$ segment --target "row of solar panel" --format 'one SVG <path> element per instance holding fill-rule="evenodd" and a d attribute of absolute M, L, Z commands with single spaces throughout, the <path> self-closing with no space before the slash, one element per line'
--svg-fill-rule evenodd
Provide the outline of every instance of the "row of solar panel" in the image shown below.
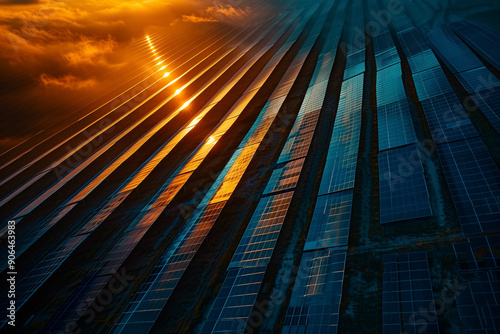
<path fill-rule="evenodd" d="M 336 43 L 325 43 L 309 87 L 294 124 L 279 158 L 278 163 L 270 179 L 264 192 L 264 196 L 259 203 L 255 212 L 250 221 L 231 261 L 226 278 L 202 330 L 203 333 L 226 332 L 243 332 L 246 326 L 256 300 L 267 264 L 272 254 L 293 195 L 293 190 L 296 185 L 315 130 L 321 107 L 326 93 L 327 81 L 319 78 L 328 78 L 333 66 L 334 56 L 338 41 L 341 25 L 332 27 L 327 39 Z M 248 270 L 259 271 L 258 275 L 252 274 L 252 279 L 239 284 Z"/>
<path fill-rule="evenodd" d="M 378 160 L 379 174 L 380 220 L 382 224 L 423 217 L 432 215 L 427 188 L 417 147 L 413 145 L 417 140 L 403 82 L 401 63 L 393 38 L 389 29 L 385 27 L 384 32 L 373 37 L 374 46 L 377 69 L 377 84 L 376 89 L 379 150 Z"/>
<path fill-rule="evenodd" d="M 364 64 L 364 44 L 347 50 L 346 68 L 326 162 L 312 219 L 309 229 L 303 254 L 284 322 L 282 333 L 336 333 L 338 328 L 340 306 L 346 257 L 346 247 L 348 240 L 352 206 L 354 181 L 361 125 L 361 104 L 363 94 Z M 353 44 L 358 30 L 364 26 L 362 14 L 361 2 L 357 1 L 351 8 L 350 39 Z"/>

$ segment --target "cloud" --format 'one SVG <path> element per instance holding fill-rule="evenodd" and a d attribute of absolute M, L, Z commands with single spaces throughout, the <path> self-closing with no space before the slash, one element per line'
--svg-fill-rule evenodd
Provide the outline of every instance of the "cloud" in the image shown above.
<path fill-rule="evenodd" d="M 196 23 L 201 22 L 218 22 L 218 20 L 214 18 L 208 17 L 203 17 L 197 16 L 193 14 L 194 15 L 183 15 L 182 17 L 182 21 L 185 22 L 192 22 Z"/>
<path fill-rule="evenodd" d="M 63 87 L 73 89 L 87 88 L 92 86 L 95 84 L 95 80 L 91 79 L 84 79 L 78 78 L 72 75 L 66 75 L 57 78 L 44 73 L 40 75 L 39 79 L 42 84 L 47 87 L 54 86 L 59 87 Z"/>
<path fill-rule="evenodd" d="M 107 40 L 96 40 L 83 36 L 82 36 L 80 41 L 73 44 L 72 47 L 73 50 L 69 51 L 62 55 L 63 59 L 67 60 L 69 66 L 79 66 L 83 64 L 89 64 L 104 63 L 105 61 L 104 56 L 109 53 L 113 51 L 117 44 L 109 35 Z"/>
<path fill-rule="evenodd" d="M 228 22 L 247 17 L 252 13 L 250 7 L 243 8 L 235 7 L 229 4 L 221 5 L 223 4 L 216 4 L 215 6 L 211 6 L 198 13 L 200 14 L 182 15 L 182 21 L 187 22 Z"/>

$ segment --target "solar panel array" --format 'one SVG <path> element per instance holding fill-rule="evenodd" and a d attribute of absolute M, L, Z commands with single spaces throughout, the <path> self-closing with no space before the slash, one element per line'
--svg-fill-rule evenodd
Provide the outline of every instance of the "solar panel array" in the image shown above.
<path fill-rule="evenodd" d="M 498 231 L 498 226 L 494 222 L 500 220 L 499 200 L 497 188 L 500 173 L 494 162 L 461 106 L 439 65 L 430 68 L 422 71 L 412 70 L 418 97 L 421 103 L 433 137 L 437 144 L 437 150 L 459 219 L 464 234 L 469 235 L 485 231 Z M 485 85 L 492 88 L 498 85 L 498 81 L 491 79 L 484 81 L 488 72 L 483 65 L 475 69 L 470 68 L 480 64 L 471 51 L 466 48 L 456 36 L 446 30 L 439 33 L 432 39 L 433 45 L 448 62 L 463 70 L 458 72 L 456 76 L 465 87 L 472 87 L 481 82 L 486 82 Z M 401 43 L 408 46 L 404 51 L 409 60 L 416 55 L 415 50 L 422 52 L 432 52 L 430 46 L 426 45 L 421 37 L 407 38 L 407 30 L 397 34 Z M 453 52 L 455 50 L 464 57 L 460 61 Z M 413 36 L 417 36 L 421 33 L 414 28 Z M 477 71 L 477 76 L 473 75 L 470 71 Z M 491 117 L 485 114 L 491 122 Z M 484 187 L 479 189 L 478 184 Z M 490 103 L 495 101 L 494 97 Z"/>
<path fill-rule="evenodd" d="M 499 38 L 488 27 L 465 20 L 429 27 L 418 20 L 434 4 L 403 0 L 403 12 L 392 15 L 387 23 L 380 21 L 393 4 L 390 0 L 323 1 L 284 11 L 255 25 L 236 26 L 219 22 L 196 23 L 208 31 L 191 31 L 178 22 L 180 36 L 169 36 L 168 31 L 152 33 L 145 40 L 131 43 L 148 70 L 131 69 L 127 81 L 100 98 L 107 99 L 126 86 L 127 90 L 94 110 L 75 112 L 50 135 L 44 131 L 8 151 L 2 151 L 0 187 L 7 192 L 0 199 L 0 216 L 16 220 L 16 255 L 27 270 L 18 272 L 15 310 L 28 319 L 21 325 L 61 334 L 74 324 L 82 329 L 126 333 L 193 330 L 204 333 L 270 332 L 279 329 L 284 333 L 332 333 L 371 328 L 388 333 L 438 333 L 453 325 L 469 334 L 500 332 L 500 174 L 495 146 L 500 128 Z M 128 286 L 88 323 L 88 312 L 108 294 L 115 276 L 140 262 L 132 286 Z M 444 315 L 435 311 L 433 295 L 454 274 L 452 301 Z M 427 125 L 433 141 L 424 143 L 437 151 L 428 157 L 417 138 L 428 137 Z M 232 208 L 244 195 L 249 195 L 255 206 Z M 269 4 L 259 0 L 252 9 L 272 12 Z M 306 198 L 315 210 L 292 207 Z M 269 140 L 285 134 L 278 151 Z M 440 264 L 453 248 L 457 260 Z M 478 109 L 460 103 L 468 94 L 472 100 Z M 415 220 L 429 227 L 414 234 Z M 376 169 L 378 173 L 378 188 L 368 179 Z M 381 224 L 407 222 L 396 225 L 372 225 L 378 212 Z M 272 295 L 268 309 L 259 302 L 268 295 Z M 62 284 L 60 296 L 52 296 L 55 284 Z M 284 294 L 278 305 L 272 300 L 275 292 Z M 384 271 L 363 271 L 368 263 Z M 98 129 L 93 126 L 103 119 L 111 122 Z M 79 156 L 83 148 L 95 144 L 95 148 Z M 8 307 L 9 299 L 1 297 L 1 307 Z M 199 272 L 209 280 L 191 279 Z M 0 235 L 5 238 L 9 230 L 3 225 Z M 334 119 L 330 124 L 318 124 L 321 119 Z M 269 158 L 269 166 L 262 168 L 263 157 Z M 379 205 L 363 201 L 371 196 Z M 226 237 L 223 245 L 211 242 Z M 344 271 L 351 280 L 344 286 Z M 68 168 L 68 159 L 78 160 Z M 378 136 L 378 146 L 370 140 Z M 281 275 L 290 268 L 291 276 Z"/>
<path fill-rule="evenodd" d="M 500 240 L 497 234 L 490 234 L 499 230 L 500 213 L 499 206 L 500 173 L 488 150 L 476 131 L 456 96 L 445 82 L 445 77 L 438 65 L 426 71 L 433 71 L 433 79 L 440 88 L 432 94 L 433 85 L 428 86 L 430 79 L 421 86 L 416 82 L 418 94 L 431 131 L 461 226 L 463 234 L 470 237 L 464 242 L 455 243 L 454 248 L 458 263 L 465 279 L 465 284 L 457 280 L 453 287 L 454 298 L 465 333 L 497 333 L 500 327 L 500 309 L 497 296 L 500 289 L 500 279 L 498 275 L 498 257 L 500 249 Z M 469 47 L 473 45 L 475 51 L 479 53 L 498 69 L 500 64 L 491 56 L 499 47 L 491 42 L 499 39 L 488 31 L 465 20 L 451 24 L 451 28 L 445 25 L 435 29 L 429 33 L 432 49 L 424 43 L 421 37 L 414 38 L 420 40 L 417 47 L 403 49 L 409 60 L 416 50 L 428 53 L 433 50 L 451 71 L 495 129 L 498 131 L 498 106 L 497 89 L 499 82 L 473 53 Z M 418 68 L 412 67 L 413 76 L 416 81 L 429 78 L 429 73 L 423 76 Z M 395 318 L 387 332 L 399 332 L 399 321 Z M 403 36 L 405 29 L 401 29 L 397 36 L 402 44 L 411 44 Z M 418 31 L 414 29 L 414 36 L 419 35 Z M 485 233 L 488 235 L 472 236 Z M 435 64 L 435 60 L 428 63 Z"/>
<path fill-rule="evenodd" d="M 452 23 L 453 30 L 464 40 L 468 42 L 466 43 L 471 47 L 497 69 L 500 69 L 500 61 L 498 60 L 499 44 L 499 39 L 496 34 L 481 26 L 468 20 L 460 20 L 462 21 Z"/>

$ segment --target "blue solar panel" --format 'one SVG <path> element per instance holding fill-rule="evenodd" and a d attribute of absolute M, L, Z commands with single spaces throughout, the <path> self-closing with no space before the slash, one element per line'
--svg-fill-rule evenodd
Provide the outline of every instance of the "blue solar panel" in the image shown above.
<path fill-rule="evenodd" d="M 227 273 L 224 281 L 214 302 L 212 306 L 208 316 L 204 323 L 201 333 L 210 333 L 217 322 L 217 321 L 235 282 L 238 275 L 240 269 L 230 269 Z"/>
<path fill-rule="evenodd" d="M 378 54 L 376 54 L 375 58 L 377 70 L 380 70 L 387 67 L 400 63 L 400 59 L 396 48 L 394 47 L 382 53 Z"/>
<path fill-rule="evenodd" d="M 231 261 L 230 267 L 242 267 L 261 266 L 267 264 L 272 254 L 291 200 L 294 191 L 284 193 L 268 197 L 262 198 L 258 205 L 254 214 L 251 219 Z"/>
<path fill-rule="evenodd" d="M 413 143 L 417 141 L 409 108 L 406 100 L 399 101 L 377 108 L 379 150 L 381 151 Z"/>
<path fill-rule="evenodd" d="M 442 25 L 441 27 L 437 27 L 431 31 L 431 35 L 430 39 L 435 48 L 434 48 L 442 60 L 452 72 L 456 73 L 484 66 L 481 62 L 473 53 L 453 32 L 450 27 L 446 25 Z"/>
<path fill-rule="evenodd" d="M 364 72 L 365 70 L 365 49 L 363 49 L 355 53 L 349 54 L 347 58 L 347 64 L 344 73 L 344 80 L 346 80 L 358 75 Z"/>
<path fill-rule="evenodd" d="M 468 93 L 473 94 L 476 92 L 485 91 L 487 90 L 491 92 L 497 90 L 500 86 L 500 82 L 486 67 L 482 66 L 482 67 L 477 68 L 461 72 L 455 75 L 457 78 L 467 91 Z"/>
<path fill-rule="evenodd" d="M 469 235 L 482 232 L 491 232 L 500 230 L 500 210 L 500 173 L 483 142 L 479 137 L 446 144 L 441 144 L 437 146 L 438 153 L 459 219 L 464 235 Z"/>
<path fill-rule="evenodd" d="M 375 55 L 377 56 L 377 55 L 392 49 L 396 47 L 395 46 L 390 32 L 388 31 L 387 31 L 383 33 L 378 35 L 372 38 L 373 42 Z"/>
<path fill-rule="evenodd" d="M 462 38 L 477 52 L 498 70 L 500 70 L 500 61 L 498 58 L 498 54 L 500 54 L 500 39 L 496 33 L 484 26 L 477 25 L 467 20 L 462 20 L 451 24 L 451 25 L 455 32 Z"/>
<path fill-rule="evenodd" d="M 345 250 L 324 249 L 313 252 L 308 252 L 304 253 L 300 264 L 301 272 L 295 283 L 286 316 L 282 333 L 337 333 L 341 297 L 346 254 Z"/>
<path fill-rule="evenodd" d="M 322 248 L 347 245 L 351 216 L 353 193 L 352 189 L 318 197 L 308 234 L 304 250 L 310 250 Z"/>
<path fill-rule="evenodd" d="M 426 217 L 432 215 L 427 188 L 420 159 L 419 154 L 415 145 L 408 146 L 387 151 L 379 154 L 378 161 L 379 165 L 380 207 L 380 223 L 387 223 L 415 218 Z"/>
<path fill-rule="evenodd" d="M 363 75 L 359 75 L 343 82 L 340 100 L 333 130 L 327 159 L 320 187 L 320 195 L 342 190 L 348 189 L 354 186 L 354 182 L 359 144 L 359 140 L 361 125 L 361 114 L 363 83 Z"/>
<path fill-rule="evenodd" d="M 500 91 L 498 89 L 493 91 L 487 90 L 475 93 L 472 97 L 473 100 L 476 104 L 479 109 L 484 115 L 495 129 L 498 132 L 500 132 Z M 473 109 L 471 112 L 475 112 Z"/>
<path fill-rule="evenodd" d="M 408 58 L 408 62 L 410 67 L 413 74 L 435 67 L 439 66 L 439 62 L 434 54 L 430 49 L 425 51 Z"/>
<path fill-rule="evenodd" d="M 376 87 L 377 101 L 377 105 L 378 107 L 405 99 L 406 99 L 406 95 L 404 89 L 402 78 L 401 66 L 399 62 L 396 64 L 388 67 L 381 70 L 377 72 L 377 83 Z"/>
<path fill-rule="evenodd" d="M 229 271 L 217 298 L 210 312 L 209 317 L 204 324 L 201 333 L 243 333 L 245 329 L 255 303 L 266 269 L 265 265 L 256 267 L 235 269 Z"/>
<path fill-rule="evenodd" d="M 397 35 L 404 53 L 407 57 L 411 57 L 421 53 L 429 49 L 428 45 L 422 37 L 422 35 L 416 28 L 412 27 L 406 30 L 400 29 L 396 30 L 400 31 Z"/>
<path fill-rule="evenodd" d="M 444 73 L 440 67 L 435 67 L 430 69 L 414 74 L 413 75 L 415 86 L 419 100 L 421 101 L 440 95 L 448 93 L 453 91 Z"/>
<path fill-rule="evenodd" d="M 396 333 L 401 333 L 401 323 L 404 327 L 404 332 L 411 333 L 439 333 L 436 311 L 434 307 L 434 301 L 427 257 L 426 252 L 414 252 L 416 253 L 388 254 L 383 257 L 384 272 L 383 277 L 383 302 L 382 306 L 383 316 L 383 334 Z"/>
<path fill-rule="evenodd" d="M 442 143 L 460 140 L 477 136 L 479 135 L 470 121 L 460 102 L 454 93 L 448 93 L 446 94 L 422 101 L 422 107 L 430 129 L 433 138 L 436 143 Z"/>

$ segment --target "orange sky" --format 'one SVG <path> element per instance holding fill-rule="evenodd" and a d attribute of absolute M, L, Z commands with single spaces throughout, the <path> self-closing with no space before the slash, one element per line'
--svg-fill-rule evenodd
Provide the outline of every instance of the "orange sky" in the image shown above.
<path fill-rule="evenodd" d="M 106 67 L 118 66 L 127 59 L 113 59 L 109 56 L 132 40 L 143 36 L 148 27 L 157 26 L 167 26 L 178 21 L 213 21 L 245 15 L 247 11 L 227 5 L 218 5 L 212 1 L 194 0 L 171 1 L 159 0 L 131 1 L 97 0 L 70 0 L 66 1 L 40 0 L 37 4 L 7 5 L 0 6 L 0 60 L 4 65 L 4 73 L 23 75 L 28 74 L 42 85 L 72 88 L 84 88 L 95 84 L 99 79 L 97 74 L 105 72 Z"/>

